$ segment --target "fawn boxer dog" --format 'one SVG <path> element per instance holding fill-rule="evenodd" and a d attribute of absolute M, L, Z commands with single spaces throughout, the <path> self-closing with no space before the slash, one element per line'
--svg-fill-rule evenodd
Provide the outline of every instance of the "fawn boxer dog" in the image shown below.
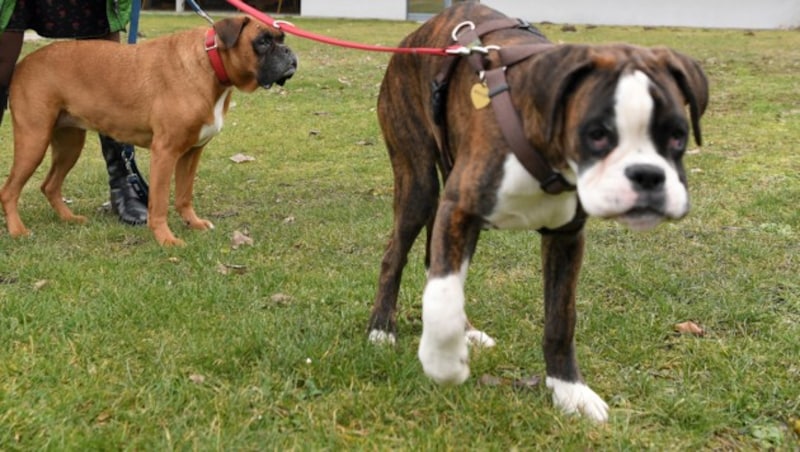
<path fill-rule="evenodd" d="M 444 11 L 404 39 L 401 47 L 450 47 L 461 57 L 397 54 L 390 60 L 379 94 L 378 114 L 394 173 L 394 229 L 381 263 L 377 295 L 368 326 L 371 341 L 394 343 L 396 335 L 396 305 L 401 276 L 410 247 L 424 226 L 427 231 L 426 255 L 427 281 L 422 298 L 423 329 L 418 355 L 427 376 L 440 383 L 462 383 L 469 375 L 467 337 L 491 344 L 493 339 L 469 325 L 464 309 L 467 269 L 482 229 L 533 229 L 541 232 L 545 314 L 543 347 L 546 364 L 546 386 L 552 389 L 555 406 L 603 423 L 608 417 L 608 405 L 584 382 L 576 358 L 574 341 L 576 286 L 584 249 L 584 221 L 589 216 L 616 220 L 635 230 L 649 229 L 663 220 L 678 220 L 690 210 L 686 177 L 682 161 L 691 129 L 698 144 L 701 140 L 699 120 L 708 103 L 708 81 L 695 60 L 667 48 L 645 48 L 628 45 L 557 45 L 549 43 L 534 27 L 478 4 L 465 2 Z"/>
<path fill-rule="evenodd" d="M 22 188 L 42 161 L 49 143 L 52 147 L 52 165 L 40 188 L 62 220 L 83 223 L 87 218 L 72 213 L 63 200 L 61 190 L 64 179 L 79 157 L 84 143 L 86 129 L 95 130 L 123 142 L 150 148 L 150 199 L 148 207 L 148 225 L 160 245 L 184 245 L 169 229 L 167 218 L 171 177 L 175 174 L 175 206 L 182 219 L 191 229 L 213 229 L 213 223 L 197 216 L 192 203 L 193 185 L 202 149 L 221 129 L 234 86 L 245 93 L 283 83 L 295 73 L 298 59 L 285 44 L 283 32 L 243 16 L 220 20 L 211 27 L 195 29 L 154 39 L 132 46 L 99 40 L 56 42 L 32 53 L 17 65 L 10 89 L 10 100 L 14 139 L 14 159 L 10 174 L 0 193 L 10 235 L 21 236 L 30 234 L 19 217 L 18 202 Z"/>

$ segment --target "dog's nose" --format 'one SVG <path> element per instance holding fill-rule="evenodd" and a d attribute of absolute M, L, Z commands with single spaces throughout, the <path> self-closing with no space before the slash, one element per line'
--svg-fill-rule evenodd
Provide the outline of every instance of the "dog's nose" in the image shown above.
<path fill-rule="evenodd" d="M 659 190 L 663 187 L 665 180 L 665 174 L 663 169 L 657 166 L 650 164 L 638 164 L 625 168 L 625 176 L 631 181 L 635 190 L 640 191 L 650 191 Z"/>

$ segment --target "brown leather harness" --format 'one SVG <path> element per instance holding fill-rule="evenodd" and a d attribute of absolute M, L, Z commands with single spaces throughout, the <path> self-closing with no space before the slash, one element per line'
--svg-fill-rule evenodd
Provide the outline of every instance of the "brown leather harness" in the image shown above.
<path fill-rule="evenodd" d="M 482 45 L 481 37 L 495 31 L 514 28 L 526 30 L 545 40 L 546 39 L 537 29 L 527 22 L 520 19 L 503 18 L 487 21 L 477 25 L 467 22 L 457 25 L 453 31 L 453 39 L 465 49 L 464 53 L 448 57 L 432 83 L 433 91 L 431 99 L 434 119 L 440 130 L 440 156 L 443 178 L 446 180 L 454 164 L 454 158 L 447 139 L 446 102 L 449 82 L 456 65 L 463 55 L 488 88 L 488 96 L 498 124 L 505 139 L 517 159 L 530 174 L 539 181 L 540 186 L 544 192 L 553 195 L 568 191 L 573 191 L 577 188 L 566 180 L 563 175 L 552 168 L 537 149 L 533 147 L 525 135 L 521 117 L 513 105 L 505 73 L 507 68 L 553 46 L 548 42 L 503 47 Z M 583 226 L 586 216 L 579 204 L 574 218 L 567 224 L 554 230 L 543 228 L 538 231 L 544 233 L 562 232 L 569 233 L 579 231 Z M 489 68 L 489 61 L 487 57 L 489 50 L 498 52 L 500 63 L 497 68 Z"/>
<path fill-rule="evenodd" d="M 454 157 L 447 143 L 446 104 L 447 91 L 449 80 L 460 57 L 464 56 L 488 88 L 488 94 L 499 126 L 505 139 L 517 158 L 526 170 L 538 180 L 542 189 L 547 193 L 552 194 L 575 190 L 574 186 L 564 179 L 563 175 L 553 170 L 543 157 L 530 143 L 525 136 L 521 118 L 511 102 L 510 90 L 506 80 L 505 71 L 507 67 L 524 60 L 540 51 L 553 47 L 550 43 L 542 43 L 504 47 L 490 46 L 482 47 L 481 37 L 494 31 L 513 28 L 524 29 L 544 39 L 543 35 L 529 23 L 519 19 L 503 18 L 484 22 L 476 26 L 467 22 L 460 24 L 453 32 L 453 38 L 464 48 L 469 50 L 469 54 L 448 56 L 433 83 L 433 95 L 432 100 L 435 120 L 441 131 L 441 155 L 443 170 L 446 176 L 452 168 Z M 500 57 L 500 66 L 489 70 L 489 62 L 486 56 L 490 50 L 497 51 Z"/>

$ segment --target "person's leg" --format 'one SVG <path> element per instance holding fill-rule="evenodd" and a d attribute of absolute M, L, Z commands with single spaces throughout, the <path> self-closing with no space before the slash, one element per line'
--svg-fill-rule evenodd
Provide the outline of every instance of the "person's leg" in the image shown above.
<path fill-rule="evenodd" d="M 24 32 L 7 31 L 0 34 L 0 124 L 2 124 L 4 113 L 7 107 L 8 95 L 8 90 L 16 62 L 21 50 Z"/>
<path fill-rule="evenodd" d="M 111 209 L 117 214 L 122 222 L 133 225 L 142 225 L 147 223 L 147 216 L 148 188 L 143 176 L 139 172 L 134 159 L 134 147 L 129 144 L 119 143 L 109 136 L 100 135 L 102 154 L 106 162 L 109 179 Z M 119 33 L 114 32 L 107 35 L 103 39 L 119 42 Z"/>
<path fill-rule="evenodd" d="M 133 145 L 120 143 L 108 136 L 99 135 L 102 153 L 105 160 L 109 177 L 110 199 L 111 210 L 119 216 L 120 221 L 132 225 L 144 225 L 147 221 L 147 187 L 142 176 L 140 175 L 133 159 Z"/>

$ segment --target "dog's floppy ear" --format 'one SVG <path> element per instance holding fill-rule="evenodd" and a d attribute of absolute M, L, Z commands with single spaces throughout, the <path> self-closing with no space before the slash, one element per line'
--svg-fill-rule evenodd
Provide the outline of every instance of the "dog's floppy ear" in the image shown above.
<path fill-rule="evenodd" d="M 239 16 L 241 17 L 228 18 L 214 23 L 213 26 L 225 49 L 234 47 L 245 25 L 249 22 L 249 18 L 246 16 Z"/>
<path fill-rule="evenodd" d="M 564 113 L 568 99 L 580 84 L 580 82 L 595 68 L 595 62 L 590 58 L 588 46 L 576 45 L 557 45 L 554 49 L 549 51 L 538 60 L 534 69 L 533 78 L 541 89 L 536 89 L 534 96 L 534 101 L 543 118 L 547 119 L 547 125 L 544 131 L 544 137 L 548 144 L 554 139 L 559 130 L 563 127 Z"/>
<path fill-rule="evenodd" d="M 700 118 L 706 110 L 709 100 L 709 88 L 708 81 L 702 69 L 696 60 L 680 53 L 664 47 L 659 47 L 651 49 L 659 61 L 667 68 L 679 87 L 689 106 L 692 126 L 695 140 L 698 145 L 702 145 L 702 137 L 700 125 Z"/>

